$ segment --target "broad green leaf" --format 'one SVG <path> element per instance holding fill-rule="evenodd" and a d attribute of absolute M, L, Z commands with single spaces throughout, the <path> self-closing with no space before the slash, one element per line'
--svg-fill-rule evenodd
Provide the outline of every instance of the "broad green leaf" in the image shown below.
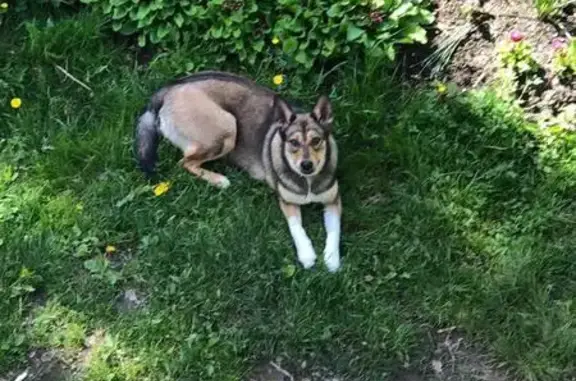
<path fill-rule="evenodd" d="M 124 19 L 128 13 L 129 13 L 130 9 L 129 7 L 121 8 L 118 7 L 114 9 L 114 11 L 112 17 L 115 20 Z"/>
<path fill-rule="evenodd" d="M 150 10 L 150 5 L 148 4 L 141 4 L 138 9 L 136 16 L 137 19 L 143 19 L 149 14 Z"/>
<path fill-rule="evenodd" d="M 124 35 L 131 35 L 138 31 L 137 30 L 136 25 L 132 22 L 125 22 L 120 30 L 120 33 Z"/>
<path fill-rule="evenodd" d="M 157 31 L 158 37 L 161 40 L 165 37 L 170 33 L 170 31 L 169 27 L 165 25 L 161 25 L 158 29 Z"/>
<path fill-rule="evenodd" d="M 287 264 L 282 267 L 282 271 L 284 275 L 286 278 L 290 278 L 293 277 L 296 271 L 296 266 L 292 264 Z"/>
<path fill-rule="evenodd" d="M 294 53 L 298 47 L 298 41 L 292 37 L 283 40 L 283 46 L 282 48 L 285 53 L 290 55 Z"/>
<path fill-rule="evenodd" d="M 243 13 L 244 12 L 238 11 L 232 14 L 229 19 L 233 22 L 236 23 L 241 23 L 244 21 L 245 17 Z"/>
<path fill-rule="evenodd" d="M 306 66 L 311 62 L 309 61 L 311 61 L 306 53 L 307 52 L 300 50 L 295 57 L 296 62 L 303 64 Z"/>
<path fill-rule="evenodd" d="M 390 14 L 389 19 L 396 20 L 397 20 L 407 15 L 412 8 L 414 8 L 413 4 L 408 2 L 406 2 L 401 5 Z"/>
<path fill-rule="evenodd" d="M 118 281 L 120 279 L 120 275 L 119 273 L 115 271 L 109 270 L 110 271 L 106 271 L 105 276 L 107 280 L 111 285 L 115 285 Z"/>
<path fill-rule="evenodd" d="M 336 41 L 333 39 L 329 39 L 325 41 L 322 48 L 322 55 L 326 57 L 330 57 L 334 52 L 336 48 Z"/>
<path fill-rule="evenodd" d="M 223 30 L 222 31 L 222 27 L 218 27 L 220 28 L 215 28 L 211 29 L 211 34 L 215 39 L 221 38 Z"/>
<path fill-rule="evenodd" d="M 430 11 L 426 9 L 420 9 L 420 17 L 423 24 L 426 25 L 432 24 L 434 22 L 435 18 L 434 14 Z"/>
<path fill-rule="evenodd" d="M 390 61 L 394 61 L 396 57 L 396 50 L 393 44 L 388 44 L 384 49 L 386 56 Z"/>
<path fill-rule="evenodd" d="M 153 29 L 152 31 L 148 33 L 148 35 L 149 39 L 152 44 L 157 44 L 160 40 L 160 38 L 158 36 L 158 29 Z"/>
<path fill-rule="evenodd" d="M 179 13 L 174 16 L 174 20 L 177 26 L 180 28 L 183 26 L 184 22 L 184 18 L 181 13 Z"/>
<path fill-rule="evenodd" d="M 100 273 L 106 270 L 108 266 L 107 262 L 104 258 L 100 257 L 99 257 L 84 261 L 83 265 L 85 269 L 86 269 L 92 273 Z"/>
<path fill-rule="evenodd" d="M 413 41 L 419 42 L 423 44 L 427 42 L 426 30 L 420 26 L 416 24 L 410 24 L 404 29 L 405 35 L 405 37 Z"/>
<path fill-rule="evenodd" d="M 112 4 L 108 3 L 107 3 L 103 5 L 102 10 L 105 15 L 109 15 L 112 10 Z"/>
<path fill-rule="evenodd" d="M 359 28 L 353 24 L 349 23 L 347 29 L 347 41 L 353 41 L 359 38 L 366 32 L 363 29 Z"/>
<path fill-rule="evenodd" d="M 140 47 L 144 47 L 146 44 L 146 38 L 144 34 L 140 34 L 138 37 L 138 46 Z"/>
<path fill-rule="evenodd" d="M 335 17 L 341 14 L 341 10 L 340 5 L 341 4 L 335 3 L 328 9 L 327 14 L 330 18 Z"/>
<path fill-rule="evenodd" d="M 246 9 L 246 12 L 251 13 L 256 13 L 254 12 L 258 11 L 258 6 L 256 2 L 254 2 L 251 6 L 250 8 Z"/>
<path fill-rule="evenodd" d="M 196 5 L 193 5 L 185 8 L 183 8 L 183 11 L 187 16 L 192 17 L 196 16 L 199 12 L 199 9 L 200 7 Z"/>
<path fill-rule="evenodd" d="M 260 40 L 253 43 L 252 46 L 255 51 L 260 52 L 263 50 L 264 46 L 264 41 L 262 40 Z"/>

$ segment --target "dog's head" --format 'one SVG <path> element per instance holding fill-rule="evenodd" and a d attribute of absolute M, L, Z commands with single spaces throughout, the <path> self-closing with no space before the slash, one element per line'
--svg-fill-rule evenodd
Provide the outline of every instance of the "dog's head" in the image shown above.
<path fill-rule="evenodd" d="M 332 130 L 333 115 L 331 101 L 325 96 L 320 96 L 311 113 L 296 113 L 288 103 L 276 96 L 274 103 L 274 123 L 278 126 L 283 144 L 283 155 L 291 169 L 302 176 L 309 177 L 317 175 L 323 168 L 326 163 L 329 140 Z"/>

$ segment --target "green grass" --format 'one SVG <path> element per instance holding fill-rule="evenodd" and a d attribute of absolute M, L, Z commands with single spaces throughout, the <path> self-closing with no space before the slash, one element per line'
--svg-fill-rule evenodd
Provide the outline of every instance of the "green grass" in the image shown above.
<path fill-rule="evenodd" d="M 544 18 L 556 15 L 559 12 L 564 8 L 568 6 L 576 3 L 574 0 L 534 0 L 534 4 L 540 17 Z"/>
<path fill-rule="evenodd" d="M 164 143 L 159 171 L 174 184 L 166 195 L 155 198 L 131 157 L 134 120 L 150 92 L 167 78 L 171 61 L 160 61 L 148 69 L 137 68 L 131 55 L 100 34 L 98 21 L 83 15 L 45 27 L 42 22 L 32 27 L 2 26 L 0 72 L 0 374 L 21 365 L 31 347 L 55 347 L 74 352 L 93 331 L 103 328 L 107 335 L 88 363 L 87 380 L 161 380 L 176 379 L 237 380 L 253 365 L 281 355 L 322 365 L 356 379 L 377 380 L 406 364 L 415 366 L 427 349 L 427 329 L 455 325 L 527 380 L 559 380 L 573 375 L 576 349 L 576 232 L 575 225 L 576 145 L 571 136 L 537 131 L 516 111 L 488 93 L 461 94 L 439 99 L 435 93 L 396 83 L 377 67 L 358 71 L 351 64 L 338 72 L 333 93 L 341 158 L 340 175 L 344 208 L 342 272 L 331 275 L 323 269 L 288 271 L 296 262 L 289 235 L 273 193 L 238 171 L 218 165 L 234 183 L 227 191 L 217 191 L 174 166 L 179 155 Z M 135 289 L 147 296 L 145 308 L 126 313 L 118 312 L 114 305 L 123 289 Z M 320 208 L 310 207 L 304 211 L 306 228 L 320 250 L 323 236 Z M 105 262 L 102 256 L 106 244 L 116 245 L 121 261 Z M 92 93 L 65 77 L 54 65 L 58 64 L 91 87 Z M 289 88 L 289 92 L 310 101 L 315 95 L 309 88 Z M 23 98 L 23 107 L 15 112 L 7 106 L 12 95 Z M 271 72 L 250 73 L 268 83 Z"/>

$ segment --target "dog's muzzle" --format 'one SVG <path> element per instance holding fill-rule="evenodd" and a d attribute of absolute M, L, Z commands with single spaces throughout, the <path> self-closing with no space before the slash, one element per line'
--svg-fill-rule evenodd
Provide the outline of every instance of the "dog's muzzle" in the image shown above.
<path fill-rule="evenodd" d="M 309 160 L 305 160 L 301 162 L 300 167 L 303 174 L 310 174 L 313 172 L 314 168 L 313 162 Z"/>

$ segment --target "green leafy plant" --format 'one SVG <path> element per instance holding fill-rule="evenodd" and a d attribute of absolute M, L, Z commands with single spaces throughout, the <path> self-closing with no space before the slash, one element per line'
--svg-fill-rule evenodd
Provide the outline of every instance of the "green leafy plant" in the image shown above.
<path fill-rule="evenodd" d="M 146 371 L 144 362 L 140 358 L 130 356 L 130 351 L 123 347 L 117 336 L 102 333 L 102 337 L 99 337 L 91 355 L 87 362 L 85 379 L 91 381 L 123 380 L 128 381 L 143 380 L 148 379 L 142 374 Z"/>
<path fill-rule="evenodd" d="M 533 50 L 531 45 L 525 41 L 511 42 L 506 41 L 500 48 L 499 53 L 500 53 L 499 57 L 501 66 L 512 69 L 519 74 L 533 74 L 539 69 L 539 65 L 533 57 Z"/>
<path fill-rule="evenodd" d="M 33 319 L 30 333 L 35 343 L 40 346 L 53 347 L 68 349 L 81 348 L 86 335 L 86 319 L 83 314 L 68 308 L 54 300 L 49 300 L 46 306 L 38 308 Z"/>
<path fill-rule="evenodd" d="M 36 285 L 43 279 L 38 275 L 37 275 L 32 271 L 25 267 L 22 267 L 19 273 L 17 280 L 10 285 L 11 297 L 14 298 L 23 296 L 31 293 L 36 290 Z"/>
<path fill-rule="evenodd" d="M 138 36 L 138 44 L 142 47 L 150 45 L 162 48 L 169 48 L 179 45 L 202 44 L 202 57 L 195 57 L 196 60 L 217 63 L 232 59 L 252 65 L 272 55 L 285 67 L 311 68 L 318 60 L 342 59 L 354 51 L 362 51 L 369 54 L 394 59 L 397 45 L 428 41 L 423 26 L 433 22 L 433 15 L 427 8 L 429 0 L 344 0 L 334 1 L 320 0 L 310 1 L 304 6 L 300 0 L 257 1 L 253 0 L 151 0 L 135 2 L 128 0 L 80 0 L 99 10 L 111 18 L 113 30 L 122 34 Z"/>
<path fill-rule="evenodd" d="M 78 6 L 78 0 L 20 0 L 15 3 L 15 11 L 20 12 L 37 9 L 44 7 L 49 6 L 53 8 L 59 8 L 63 6 Z"/>
<path fill-rule="evenodd" d="M 576 121 L 576 104 L 567 104 L 556 116 L 546 115 L 539 121 L 541 126 L 545 128 L 550 128 L 559 129 L 565 131 L 570 131 L 574 130 L 574 121 Z M 576 155 L 576 145 L 574 151 Z"/>
<path fill-rule="evenodd" d="M 84 268 L 87 269 L 94 278 L 107 282 L 111 285 L 115 285 L 121 277 L 121 274 L 111 268 L 109 260 L 102 255 L 101 255 L 91 259 L 84 261 Z"/>
<path fill-rule="evenodd" d="M 527 93 L 531 88 L 535 88 L 543 83 L 543 79 L 541 77 L 542 71 L 541 67 L 533 56 L 533 50 L 531 45 L 524 40 L 523 34 L 517 31 L 513 31 L 510 35 L 510 38 L 502 43 L 498 49 L 498 55 L 499 67 L 495 77 L 496 81 L 496 92 L 504 99 L 522 101 L 523 95 Z"/>
<path fill-rule="evenodd" d="M 534 6 L 536 7 L 538 14 L 540 18 L 546 18 L 551 16 L 555 16 L 557 14 L 565 7 L 571 4 L 573 4 L 576 2 L 573 0 L 534 0 Z"/>
<path fill-rule="evenodd" d="M 556 74 L 562 77 L 566 77 L 570 78 L 576 74 L 576 38 L 572 38 L 565 44 L 558 40 L 555 48 L 555 52 L 553 58 L 553 69 Z"/>

